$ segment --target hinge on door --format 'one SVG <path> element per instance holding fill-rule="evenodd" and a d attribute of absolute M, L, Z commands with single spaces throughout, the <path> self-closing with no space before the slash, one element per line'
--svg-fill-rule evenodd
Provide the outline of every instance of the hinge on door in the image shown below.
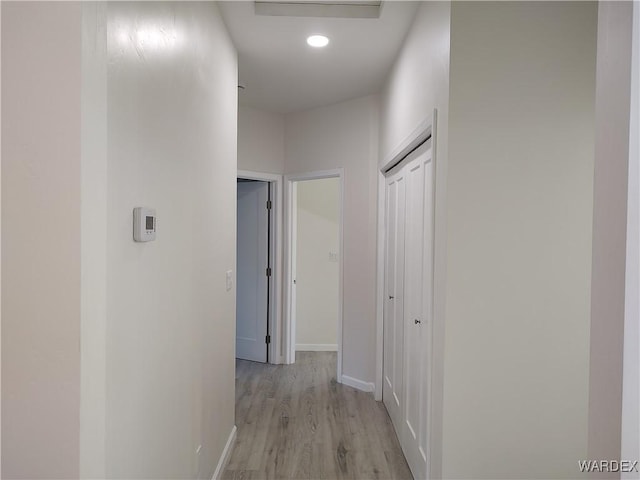
<path fill-rule="evenodd" d="M 265 339 L 265 343 L 268 344 L 272 343 L 271 342 L 271 338 L 270 335 L 267 335 Z"/>
<path fill-rule="evenodd" d="M 271 267 L 267 267 L 266 271 L 266 275 L 267 277 L 271 277 L 272 273 L 272 271 Z"/>
<path fill-rule="evenodd" d="M 269 211 L 270 210 L 272 209 L 272 201 L 270 200 L 269 199 L 266 203 L 266 207 Z"/>

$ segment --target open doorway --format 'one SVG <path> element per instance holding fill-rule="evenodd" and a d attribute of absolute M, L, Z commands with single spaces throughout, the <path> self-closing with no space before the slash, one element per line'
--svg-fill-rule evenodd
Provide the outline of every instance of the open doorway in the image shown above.
<path fill-rule="evenodd" d="M 237 239 L 236 264 L 236 358 L 265 363 L 281 363 L 280 346 L 276 340 L 278 336 L 280 315 L 280 255 L 277 243 L 281 237 L 279 233 L 280 223 L 277 213 L 277 207 L 280 203 L 281 177 L 265 174 L 246 172 L 238 172 L 237 187 Z"/>
<path fill-rule="evenodd" d="M 287 176 L 287 224 L 288 234 L 287 263 L 287 363 L 294 363 L 298 352 L 336 352 L 337 381 L 342 382 L 342 264 L 342 170 Z"/>
<path fill-rule="evenodd" d="M 269 241 L 270 213 L 269 209 L 270 193 L 270 186 L 268 182 L 238 178 L 237 183 L 237 243 L 236 358 L 268 363 L 269 328 L 270 320 L 269 316 L 270 262 Z"/>

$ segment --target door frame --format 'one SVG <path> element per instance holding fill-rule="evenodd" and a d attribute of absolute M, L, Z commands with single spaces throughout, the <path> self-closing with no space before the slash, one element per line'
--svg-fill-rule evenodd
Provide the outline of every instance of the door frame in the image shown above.
<path fill-rule="evenodd" d="M 279 364 L 284 363 L 282 335 L 282 286 L 283 234 L 282 206 L 283 192 L 283 177 L 281 175 L 241 170 L 237 170 L 237 178 L 267 182 L 271 184 L 272 199 L 271 220 L 270 230 L 271 234 L 269 255 L 272 260 L 271 265 L 272 270 L 271 285 L 269 290 L 270 320 L 267 333 L 271 339 L 269 346 L 269 364 Z"/>
<path fill-rule="evenodd" d="M 285 176 L 285 197 L 284 201 L 285 211 L 285 291 L 285 320 L 284 324 L 285 354 L 284 363 L 291 364 L 295 362 L 295 339 L 296 325 L 295 312 L 293 308 L 293 275 L 295 248 L 295 233 L 296 219 L 294 218 L 296 197 L 295 192 L 295 183 L 300 181 L 333 178 L 338 178 L 340 183 L 339 188 L 339 252 L 338 256 L 339 270 L 338 290 L 337 361 L 337 382 L 342 384 L 342 358 L 343 330 L 344 242 L 344 168 L 293 174 Z"/>
<path fill-rule="evenodd" d="M 442 410 L 441 359 L 433 352 L 441 352 L 441 346 L 444 341 L 443 330 L 436 325 L 438 321 L 436 315 L 441 311 L 439 285 L 445 281 L 439 269 L 439 258 L 444 258 L 444 251 L 440 246 L 440 238 L 439 212 L 444 208 L 444 204 L 438 200 L 441 194 L 438 190 L 443 185 L 437 181 L 440 174 L 438 170 L 436 133 L 437 111 L 434 107 L 432 114 L 423 119 L 411 133 L 400 142 L 397 146 L 383 161 L 377 173 L 378 178 L 377 245 L 376 314 L 376 352 L 374 398 L 378 401 L 383 401 L 383 376 L 385 265 L 385 240 L 386 220 L 385 211 L 386 189 L 386 179 L 389 174 L 396 171 L 409 154 L 431 137 L 432 158 L 434 169 L 434 227 L 433 237 L 434 241 L 432 286 L 433 290 L 432 321 L 429 334 L 431 341 L 428 364 L 428 382 L 429 400 L 427 426 L 428 445 L 427 460 L 427 479 L 440 477 L 441 464 L 438 459 L 441 448 L 441 416 Z"/>

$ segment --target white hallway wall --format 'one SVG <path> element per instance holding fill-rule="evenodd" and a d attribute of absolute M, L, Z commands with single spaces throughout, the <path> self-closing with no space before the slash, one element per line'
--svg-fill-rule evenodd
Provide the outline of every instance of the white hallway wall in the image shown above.
<path fill-rule="evenodd" d="M 629 154 L 629 177 L 627 239 L 627 252 L 624 339 L 624 367 L 623 402 L 621 454 L 622 459 L 640 458 L 640 386 L 640 213 L 640 2 L 635 1 L 633 15 L 633 35 L 630 131 Z M 627 479 L 639 479 L 640 473 L 630 472 L 621 477 Z"/>
<path fill-rule="evenodd" d="M 297 233 L 296 266 L 296 350 L 306 350 L 316 348 L 337 349 L 339 264 L 338 257 L 330 258 L 330 253 L 339 254 L 339 211 L 340 181 L 337 177 L 297 182 Z"/>
<path fill-rule="evenodd" d="M 237 56 L 214 2 L 138 3 L 116 2 L 108 5 L 108 102 L 107 253 L 106 420 L 107 426 L 106 463 L 108 477 L 182 478 L 210 478 L 234 423 L 235 290 L 225 291 L 225 270 L 235 270 L 235 234 L 237 111 Z M 131 212 L 134 206 L 156 207 L 158 218 L 157 240 L 143 245 L 131 240 Z M 176 37 L 175 44 L 141 46 L 134 44 L 137 30 L 156 28 Z M 123 43 L 121 31 L 131 36 Z"/>
<path fill-rule="evenodd" d="M 629 162 L 629 136 L 632 27 L 632 2 L 598 2 L 597 51 L 597 62 L 595 101 L 595 165 L 593 191 L 593 239 L 591 291 L 591 326 L 588 458 L 616 458 L 620 457 L 622 420 L 621 412 L 623 367 L 626 247 L 628 166 Z M 619 474 L 613 473 L 608 478 L 617 478 Z"/>
<path fill-rule="evenodd" d="M 282 114 L 269 112 L 245 106 L 239 106 L 238 111 L 238 169 L 242 170 L 283 175 L 284 170 L 284 118 Z"/>
<path fill-rule="evenodd" d="M 443 478 L 574 478 L 579 475 L 578 461 L 587 455 L 589 385 L 590 292 L 593 200 L 597 5 L 592 2 L 453 2 L 451 17 L 451 52 L 448 173 L 447 178 L 447 267 L 443 453 Z"/>
<path fill-rule="evenodd" d="M 106 349 L 107 313 L 106 309 L 107 251 L 107 143 L 107 5 L 100 2 L 85 2 L 82 6 L 82 29 L 81 46 L 82 64 L 81 113 L 82 117 L 81 134 L 81 196 L 80 203 L 81 271 L 81 355 L 80 359 L 81 375 L 80 410 L 80 476 L 84 478 L 100 478 L 106 475 Z"/>
<path fill-rule="evenodd" d="M 78 348 L 80 337 L 80 184 L 81 61 L 80 46 L 81 9 L 79 3 L 2 3 L 2 13 L 2 297 L 2 478 L 73 478 L 79 475 L 79 442 L 80 362 Z M 41 233 L 34 236 L 34 228 Z"/>
<path fill-rule="evenodd" d="M 2 218 L 1 212 L 2 204 L 2 186 L 1 177 L 2 163 L 0 159 L 0 358 L 1 360 L 2 350 L 1 346 L 2 344 L 1 336 L 2 324 L 2 304 L 1 300 L 2 296 L 1 265 L 1 258 Z M 2 458 L 1 451 L 2 453 L 1 416 L 1 411 L 2 405 L 1 396 L 1 386 L 0 389 L 0 477 L 2 470 Z M 2 46 L 2 8 L 0 4 L 0 53 Z M 0 113 L 2 108 L 1 103 L 2 96 L 1 91 L 2 87 L 1 62 L 0 63 Z M 0 117 L 0 158 L 1 160 L 2 139 L 1 114 Z M 2 383 L 2 377 L 1 366 L 0 369 L 0 387 Z"/>
<path fill-rule="evenodd" d="M 125 3 L 100 4 L 88 3 L 3 3 L 3 98 L 3 133 L 15 143 L 3 143 L 3 225 L 13 227 L 3 235 L 2 295 L 15 301 L 3 303 L 3 477 L 40 477 L 211 478 L 234 423 L 234 291 L 225 292 L 224 271 L 235 268 L 235 214 L 227 205 L 235 205 L 237 57 L 214 3 Z M 131 238 L 131 210 L 138 205 L 155 206 L 159 216 L 158 240 L 147 245 L 134 244 Z M 177 39 L 136 45 L 137 30 L 160 27 Z M 47 235 L 33 236 L 24 220 L 38 217 Z"/>

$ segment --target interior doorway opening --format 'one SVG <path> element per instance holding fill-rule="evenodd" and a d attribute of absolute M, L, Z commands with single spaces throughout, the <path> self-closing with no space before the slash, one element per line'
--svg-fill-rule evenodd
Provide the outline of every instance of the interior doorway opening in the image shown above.
<path fill-rule="evenodd" d="M 337 337 L 339 258 L 339 178 L 327 178 L 301 181 L 294 183 L 295 212 L 295 237 L 293 265 L 296 328 L 295 333 L 295 344 L 296 352 L 307 351 L 330 351 L 337 352 Z"/>
<path fill-rule="evenodd" d="M 281 219 L 277 209 L 281 207 L 282 189 L 282 177 L 268 174 L 239 171 L 237 179 L 237 209 L 236 226 L 237 230 L 236 269 L 236 358 L 265 363 L 282 363 L 282 344 L 279 340 L 281 328 L 281 269 Z"/>
<path fill-rule="evenodd" d="M 286 363 L 295 363 L 296 352 L 307 351 L 335 351 L 337 356 L 337 381 L 342 383 L 342 335 L 343 261 L 343 175 L 342 169 L 286 176 L 287 255 L 286 282 Z"/>

